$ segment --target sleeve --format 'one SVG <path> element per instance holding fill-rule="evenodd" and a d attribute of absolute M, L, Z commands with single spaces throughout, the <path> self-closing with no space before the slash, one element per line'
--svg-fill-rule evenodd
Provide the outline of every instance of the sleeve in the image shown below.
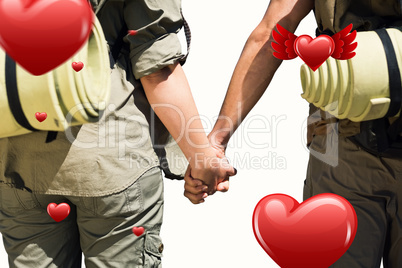
<path fill-rule="evenodd" d="M 183 25 L 183 19 L 180 11 L 181 5 L 181 0 L 126 0 L 124 11 L 124 19 L 129 30 L 136 30 L 137 34 L 133 36 L 127 35 L 124 40 L 130 44 L 130 58 L 134 75 L 136 79 L 146 76 L 167 66 L 175 63 L 182 57 L 181 46 L 177 34 Z"/>

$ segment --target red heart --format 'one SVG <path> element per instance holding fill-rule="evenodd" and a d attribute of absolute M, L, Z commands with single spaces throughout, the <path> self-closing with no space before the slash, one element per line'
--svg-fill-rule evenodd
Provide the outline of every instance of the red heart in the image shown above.
<path fill-rule="evenodd" d="M 321 35 L 314 39 L 307 35 L 300 35 L 295 41 L 294 45 L 294 49 L 297 55 L 315 72 L 333 53 L 335 48 L 335 44 L 333 40 L 330 36 L 326 35 Z"/>
<path fill-rule="evenodd" d="M 47 117 L 47 113 L 43 112 L 45 113 L 40 113 L 39 112 L 35 113 L 35 115 L 36 119 L 40 122 L 44 121 Z"/>
<path fill-rule="evenodd" d="M 58 205 L 54 203 L 50 203 L 49 205 L 48 203 L 47 210 L 48 214 L 57 222 L 59 222 L 63 220 L 69 215 L 70 211 L 70 206 L 66 203 L 61 203 Z"/>
<path fill-rule="evenodd" d="M 85 65 L 81 62 L 73 62 L 72 64 L 72 68 L 77 72 L 79 72 L 84 66 Z"/>
<path fill-rule="evenodd" d="M 289 196 L 282 194 L 277 194 L 269 195 L 260 200 L 255 209 L 253 215 L 253 227 L 255 236 L 261 246 L 274 261 L 282 268 L 325 268 L 331 265 L 344 254 L 351 244 L 354 238 L 357 227 L 357 218 L 354 210 L 352 206 L 346 199 L 334 194 L 325 193 L 310 198 L 300 204 L 296 200 Z"/>
<path fill-rule="evenodd" d="M 133 233 L 137 236 L 141 236 L 144 232 L 146 230 L 142 227 L 133 227 L 132 229 Z"/>
<path fill-rule="evenodd" d="M 0 0 L 0 44 L 9 56 L 14 59 L 17 63 L 33 75 L 41 75 L 55 68 L 67 60 L 77 52 L 88 39 L 91 30 L 94 17 L 91 7 L 86 0 L 60 0 L 56 1 L 40 0 L 31 1 L 27 0 Z"/>

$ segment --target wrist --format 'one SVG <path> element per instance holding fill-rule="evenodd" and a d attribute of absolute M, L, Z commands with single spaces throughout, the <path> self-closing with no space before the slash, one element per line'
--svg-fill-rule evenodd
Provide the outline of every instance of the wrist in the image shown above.
<path fill-rule="evenodd" d="M 192 169 L 199 170 L 206 169 L 204 168 L 209 167 L 209 163 L 211 162 L 211 159 L 216 158 L 216 151 L 211 147 L 205 149 L 204 150 L 195 152 L 189 160 L 189 164 Z"/>
<path fill-rule="evenodd" d="M 208 136 L 209 143 L 210 143 L 212 147 L 218 148 L 224 150 L 226 149 L 228 143 L 231 136 L 231 135 L 230 131 L 226 131 L 221 129 L 219 130 L 213 130 Z"/>

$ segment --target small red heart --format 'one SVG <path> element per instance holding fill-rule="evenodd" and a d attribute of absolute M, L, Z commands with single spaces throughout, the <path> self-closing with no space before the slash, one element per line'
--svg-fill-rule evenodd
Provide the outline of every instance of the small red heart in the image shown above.
<path fill-rule="evenodd" d="M 70 211 L 70 206 L 66 203 L 61 203 L 58 205 L 55 203 L 50 203 L 49 205 L 48 203 L 47 210 L 48 214 L 57 222 L 59 222 L 63 220 L 69 215 Z"/>
<path fill-rule="evenodd" d="M 129 35 L 133 36 L 137 34 L 137 31 L 135 30 L 129 30 L 128 33 Z"/>
<path fill-rule="evenodd" d="M 262 198 L 256 206 L 253 215 L 253 228 L 255 236 L 261 246 L 272 259 L 282 268 L 324 268 L 328 267 L 341 257 L 349 247 L 353 241 L 357 228 L 357 219 L 356 214 L 351 204 L 345 199 L 337 195 L 328 193 L 324 193 L 312 197 L 300 204 L 292 197 L 282 194 L 273 194 Z"/>
<path fill-rule="evenodd" d="M 79 72 L 84 66 L 85 65 L 81 62 L 73 62 L 72 64 L 72 68 L 77 72 Z"/>
<path fill-rule="evenodd" d="M 133 233 L 137 236 L 141 236 L 144 232 L 146 230 L 142 227 L 133 227 L 132 229 Z"/>
<path fill-rule="evenodd" d="M 0 0 L 0 45 L 12 59 L 29 72 L 34 75 L 41 75 L 57 67 L 74 55 L 88 40 L 92 28 L 92 24 L 95 17 L 91 7 L 87 0 L 60 0 L 56 1 L 42 0 Z"/>
<path fill-rule="evenodd" d="M 333 40 L 330 36 L 326 35 L 321 35 L 314 39 L 307 35 L 300 35 L 295 41 L 294 45 L 294 49 L 297 55 L 315 72 L 333 53 L 335 48 L 335 44 Z"/>
<path fill-rule="evenodd" d="M 36 119 L 40 122 L 43 122 L 47 117 L 47 113 L 43 112 L 43 113 L 36 112 L 38 113 L 35 113 L 35 115 Z"/>

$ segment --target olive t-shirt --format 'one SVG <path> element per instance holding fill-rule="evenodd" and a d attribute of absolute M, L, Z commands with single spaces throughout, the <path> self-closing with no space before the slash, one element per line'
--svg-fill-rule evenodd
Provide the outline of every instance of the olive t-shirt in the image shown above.
<path fill-rule="evenodd" d="M 116 63 L 112 62 L 111 75 L 112 87 L 111 98 L 99 122 L 70 128 L 63 132 L 58 132 L 56 139 L 49 143 L 45 143 L 48 132 L 40 131 L 18 136 L 0 139 L 0 182 L 37 193 L 79 196 L 102 196 L 122 191 L 149 169 L 160 164 L 153 148 L 152 140 L 158 140 L 159 134 L 150 122 L 157 121 L 150 109 L 139 79 L 164 67 L 177 62 L 183 57 L 179 40 L 177 35 L 183 24 L 180 8 L 181 0 L 90 0 L 91 4 L 102 26 L 108 44 L 111 48 L 115 43 L 124 25 L 130 30 L 138 31 L 136 35 L 125 34 L 124 45 Z"/>

